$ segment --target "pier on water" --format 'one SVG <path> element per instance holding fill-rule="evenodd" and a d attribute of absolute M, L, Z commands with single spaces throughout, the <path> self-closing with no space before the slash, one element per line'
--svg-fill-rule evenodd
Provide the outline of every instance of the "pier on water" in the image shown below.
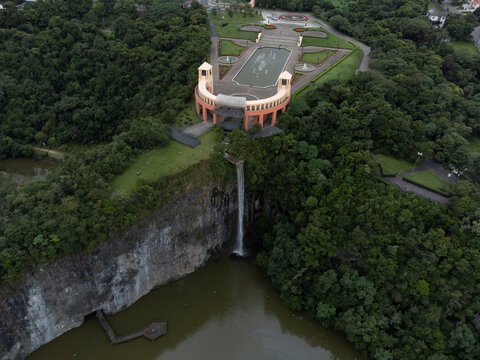
<path fill-rule="evenodd" d="M 144 337 L 152 341 L 166 334 L 167 328 L 167 321 L 162 321 L 152 322 L 149 326 L 139 331 L 123 336 L 117 336 L 112 328 L 106 319 L 102 311 L 96 311 L 96 315 L 101 325 L 104 329 L 112 344 L 120 344 L 140 337 Z"/>

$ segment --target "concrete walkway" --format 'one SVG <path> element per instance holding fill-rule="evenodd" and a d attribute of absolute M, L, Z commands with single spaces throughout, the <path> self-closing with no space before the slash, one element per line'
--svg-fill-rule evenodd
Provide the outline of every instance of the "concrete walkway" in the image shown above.
<path fill-rule="evenodd" d="M 184 133 L 193 137 L 198 138 L 210 130 L 210 129 L 213 125 L 213 123 L 206 122 L 200 121 L 202 122 L 199 122 L 181 129 Z"/>
<path fill-rule="evenodd" d="M 429 200 L 437 203 L 443 205 L 447 204 L 449 200 L 448 197 L 439 194 L 409 182 L 405 181 L 403 178 L 408 175 L 418 172 L 426 170 L 425 168 L 418 168 L 412 171 L 413 170 L 408 170 L 399 174 L 394 177 L 382 177 L 384 180 L 397 186 L 405 192 L 413 193 L 417 195 L 421 196 Z"/>
<path fill-rule="evenodd" d="M 407 192 L 416 194 L 436 203 L 444 205 L 448 203 L 449 199 L 448 197 L 422 187 L 404 180 L 405 177 L 413 173 L 429 170 L 441 178 L 449 184 L 457 183 L 460 179 L 456 175 L 452 174 L 439 163 L 433 160 L 426 160 L 422 165 L 415 169 L 405 171 L 393 177 L 382 176 L 384 180 L 397 186 L 404 191 Z M 374 156 L 371 157 L 375 160 Z"/>

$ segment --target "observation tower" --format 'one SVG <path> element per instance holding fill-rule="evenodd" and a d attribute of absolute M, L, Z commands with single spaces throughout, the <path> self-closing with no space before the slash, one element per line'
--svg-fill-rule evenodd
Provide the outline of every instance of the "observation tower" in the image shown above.
<path fill-rule="evenodd" d="M 195 103 L 197 113 L 207 122 L 210 116 L 215 124 L 225 121 L 225 117 L 243 119 L 245 131 L 249 129 L 250 119 L 253 124 L 259 124 L 262 128 L 267 121 L 273 126 L 275 126 L 279 112 L 283 113 L 290 101 L 292 76 L 289 72 L 284 71 L 279 75 L 277 85 L 277 92 L 273 96 L 263 99 L 253 100 L 249 100 L 245 97 L 240 95 L 235 96 L 221 94 L 215 95 L 213 87 L 213 66 L 205 61 L 198 69 L 198 84 L 195 90 Z"/>

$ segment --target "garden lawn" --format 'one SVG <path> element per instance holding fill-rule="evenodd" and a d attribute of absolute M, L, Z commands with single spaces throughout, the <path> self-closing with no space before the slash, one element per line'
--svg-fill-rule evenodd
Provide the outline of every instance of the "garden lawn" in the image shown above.
<path fill-rule="evenodd" d="M 235 43 L 231 40 L 220 40 L 220 54 L 221 56 L 228 55 L 240 55 L 243 51 L 245 48 L 245 46 L 242 46 Z"/>
<path fill-rule="evenodd" d="M 331 80 L 337 79 L 335 80 L 345 81 L 349 80 L 355 76 L 356 70 L 358 67 L 362 58 L 362 52 L 358 47 L 356 50 L 345 58 L 345 56 L 336 66 L 325 72 L 322 76 L 315 80 L 315 84 L 322 84 Z"/>
<path fill-rule="evenodd" d="M 316 52 L 307 52 L 303 53 L 301 60 L 301 62 L 306 62 L 311 64 L 315 64 L 317 65 L 323 62 L 331 56 L 337 52 L 333 50 L 322 50 L 324 51 Z"/>
<path fill-rule="evenodd" d="M 470 139 L 468 147 L 470 151 L 470 152 L 475 153 L 480 153 L 480 138 L 478 137 L 473 137 L 475 138 Z"/>
<path fill-rule="evenodd" d="M 292 78 L 292 83 L 296 81 L 298 79 L 304 75 L 305 74 L 299 73 L 295 73 L 293 79 Z"/>
<path fill-rule="evenodd" d="M 405 171 L 413 168 L 413 164 L 404 160 L 399 159 L 389 156 L 381 154 L 375 154 L 375 158 L 377 162 L 380 166 L 384 175 L 396 175 Z"/>
<path fill-rule="evenodd" d="M 449 195 L 445 190 L 447 182 L 432 172 L 428 170 L 422 171 L 405 176 L 404 178 L 418 184 L 430 189 L 437 191 L 445 195 Z"/>
<path fill-rule="evenodd" d="M 174 121 L 174 126 L 178 128 L 181 128 L 185 126 L 191 125 L 200 121 L 201 121 L 201 118 L 197 115 L 194 102 L 192 102 L 188 104 L 186 108 L 179 113 L 176 117 Z"/>
<path fill-rule="evenodd" d="M 217 16 L 211 16 L 211 19 L 216 26 L 217 37 L 222 38 L 249 39 L 247 40 L 255 41 L 259 32 L 249 31 L 238 30 L 242 25 L 253 24 L 264 18 L 260 15 L 243 17 L 236 14 L 231 18 L 225 13 L 219 12 Z M 226 22 L 227 26 L 221 26 Z M 225 17 L 222 20 L 222 14 Z"/>
<path fill-rule="evenodd" d="M 333 48 L 354 49 L 355 47 L 353 44 L 327 31 L 322 29 L 322 30 L 328 34 L 328 38 L 324 38 L 310 37 L 307 35 L 308 31 L 303 33 L 304 35 L 301 46 L 305 47 L 308 46 L 331 47 Z"/>
<path fill-rule="evenodd" d="M 360 49 L 357 49 L 347 57 L 342 58 L 338 64 L 332 68 L 330 68 L 325 71 L 317 78 L 313 82 L 318 85 L 320 85 L 329 81 L 334 80 L 346 81 L 354 77 L 355 74 L 362 57 L 362 53 Z M 308 92 L 314 88 L 312 86 L 308 86 L 305 88 L 301 88 L 294 94 L 293 99 L 294 100 L 298 99 L 299 100 L 305 97 Z"/>
<path fill-rule="evenodd" d="M 477 48 L 474 43 L 457 41 L 450 41 L 449 44 L 451 44 L 453 47 L 455 51 L 464 50 L 465 50 L 473 54 L 479 54 L 479 50 Z"/>
<path fill-rule="evenodd" d="M 111 184 L 111 191 L 121 193 L 129 193 L 135 186 L 139 179 L 149 181 L 153 181 L 161 177 L 169 175 L 181 170 L 210 157 L 213 148 L 217 141 L 217 135 L 212 130 L 200 137 L 201 144 L 194 148 L 189 147 L 172 140 L 167 146 L 157 148 L 152 151 L 149 151 L 139 156 L 131 163 L 123 174 L 116 177 Z M 142 174 L 137 176 L 138 171 Z"/>

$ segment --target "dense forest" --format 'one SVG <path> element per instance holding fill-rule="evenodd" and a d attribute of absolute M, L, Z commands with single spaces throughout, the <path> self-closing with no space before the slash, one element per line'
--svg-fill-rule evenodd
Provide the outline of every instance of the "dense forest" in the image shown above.
<path fill-rule="evenodd" d="M 139 13 L 133 1 L 107 1 L 94 3 L 90 0 L 69 1 L 65 0 L 51 0 L 33 3 L 20 12 L 14 5 L 0 12 L 0 114 L 0 156 L 12 155 L 13 141 L 20 145 L 35 143 L 53 146 L 70 142 L 81 143 L 110 142 L 114 135 L 129 131 L 133 119 L 154 116 L 159 123 L 168 124 L 192 97 L 192 89 L 196 80 L 196 68 L 207 56 L 210 42 L 208 34 L 205 30 L 206 14 L 195 6 L 193 10 L 183 11 L 178 1 L 148 1 L 142 7 L 143 11 Z"/>
<path fill-rule="evenodd" d="M 341 7 L 314 8 L 318 14 L 331 22 L 343 22 L 344 30 L 372 45 L 371 71 L 359 75 L 349 83 L 331 82 L 296 99 L 279 123 L 286 134 L 262 141 L 251 141 L 241 133 L 232 134 L 229 151 L 246 159 L 246 177 L 250 189 L 262 191 L 274 210 L 272 217 L 263 219 L 257 225 L 264 230 L 263 251 L 256 257 L 281 293 L 281 297 L 292 309 L 306 311 L 323 324 L 343 331 L 354 344 L 377 360 L 400 359 L 480 359 L 480 192 L 476 183 L 480 178 L 480 159 L 467 150 L 468 139 L 480 133 L 480 56 L 456 50 L 445 41 L 448 29 L 434 29 L 424 16 L 424 3 L 415 1 L 358 0 Z M 370 157 L 370 150 L 412 159 L 418 151 L 468 169 L 471 181 L 463 180 L 452 187 L 449 206 L 440 206 L 380 181 L 377 166 Z M 313 7 L 326 1 L 289 2 L 260 0 L 263 5 L 291 8 L 293 3 Z"/>
<path fill-rule="evenodd" d="M 133 1 L 104 1 L 50 0 L 33 4 L 20 12 L 12 5 L 0 13 L 0 157 L 33 154 L 28 144 L 43 141 L 51 145 L 67 142 L 107 142 L 67 158 L 62 167 L 50 173 L 47 182 L 36 181 L 16 189 L 0 189 L 0 281 L 13 281 L 34 264 L 44 264 L 65 255 L 89 249 L 152 208 L 161 206 L 161 199 L 168 197 L 168 179 L 160 179 L 157 183 L 138 187 L 130 197 L 112 196 L 108 181 L 125 169 L 129 161 L 140 152 L 168 142 L 170 126 L 176 111 L 185 107 L 193 95 L 198 66 L 208 57 L 210 42 L 206 13 L 198 6 L 182 10 L 178 1 L 143 1 L 143 12 L 138 12 Z"/>

